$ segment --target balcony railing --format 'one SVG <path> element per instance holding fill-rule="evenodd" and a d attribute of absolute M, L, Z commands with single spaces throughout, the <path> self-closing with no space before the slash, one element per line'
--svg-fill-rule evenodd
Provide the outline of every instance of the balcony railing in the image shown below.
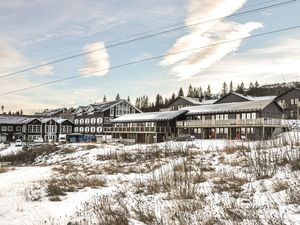
<path fill-rule="evenodd" d="M 286 127 L 287 125 L 286 121 L 281 119 L 263 118 L 259 118 L 255 119 L 238 119 L 218 120 L 196 120 L 178 121 L 176 125 L 178 128 L 187 127 L 191 127 L 189 128 L 196 127 L 226 127 L 247 126 L 269 126 L 282 127 Z"/>
<path fill-rule="evenodd" d="M 168 127 L 148 127 L 139 126 L 135 127 L 106 127 L 104 128 L 104 132 L 111 133 L 161 133 L 172 132 L 172 128 Z"/>

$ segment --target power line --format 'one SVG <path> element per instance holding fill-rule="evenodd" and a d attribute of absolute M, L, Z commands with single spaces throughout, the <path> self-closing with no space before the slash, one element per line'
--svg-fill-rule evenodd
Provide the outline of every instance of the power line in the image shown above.
<path fill-rule="evenodd" d="M 85 75 L 89 75 L 94 73 L 103 71 L 107 70 L 111 70 L 128 66 L 153 60 L 165 57 L 167 56 L 179 54 L 196 50 L 224 44 L 242 40 L 254 38 L 272 34 L 286 31 L 293 30 L 300 28 L 300 25 L 296 25 L 298 26 L 294 26 L 280 29 L 262 33 L 253 35 L 248 37 L 241 38 L 229 40 L 228 41 L 220 42 L 208 45 L 195 48 L 176 52 L 161 55 L 144 59 L 126 63 L 97 70 L 90 72 L 64 78 L 44 83 L 12 91 L 1 94 L 0 95 L 1 96 L 3 96 L 19 92 L 36 88 L 64 81 L 81 77 Z"/>
<path fill-rule="evenodd" d="M 107 46 L 103 48 L 100 48 L 89 51 L 87 51 L 69 56 L 59 59 L 55 60 L 45 63 L 38 64 L 38 65 L 23 69 L 13 72 L 0 76 L 0 79 L 6 77 L 12 76 L 21 73 L 25 72 L 45 66 L 71 59 L 98 51 L 130 43 L 145 39 L 156 36 L 176 31 L 203 24 L 211 22 L 236 16 L 238 16 L 255 12 L 275 7 L 280 7 L 284 6 L 288 4 L 296 3 L 298 0 L 291 0 L 287 1 L 262 7 L 250 10 L 237 13 L 227 16 L 212 19 L 201 22 L 191 24 L 178 27 L 147 35 L 131 39 L 113 44 Z"/>

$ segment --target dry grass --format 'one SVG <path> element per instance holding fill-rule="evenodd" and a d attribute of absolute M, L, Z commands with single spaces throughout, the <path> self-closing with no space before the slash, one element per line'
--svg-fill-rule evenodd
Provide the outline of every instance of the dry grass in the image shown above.
<path fill-rule="evenodd" d="M 4 173 L 9 171 L 10 170 L 6 167 L 4 167 L 0 166 L 0 173 Z"/>
<path fill-rule="evenodd" d="M 278 192 L 286 190 L 290 187 L 289 186 L 288 182 L 281 180 L 276 180 L 275 182 L 274 180 L 272 187 L 274 192 Z"/>

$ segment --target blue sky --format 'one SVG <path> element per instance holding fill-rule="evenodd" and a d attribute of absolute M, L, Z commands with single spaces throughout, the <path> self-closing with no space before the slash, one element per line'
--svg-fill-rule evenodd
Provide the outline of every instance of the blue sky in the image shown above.
<path fill-rule="evenodd" d="M 133 0 L 87 1 L 79 0 L 67 1 L 45 0 L 41 1 L 3 0 L 0 4 L 0 67 L 0 76 L 28 64 L 46 62 L 48 59 L 72 52 L 110 45 L 112 41 L 175 24 L 197 21 L 201 18 L 213 18 L 284 1 L 273 1 L 266 4 L 249 7 L 264 2 L 256 0 L 158 0 Z M 186 89 L 190 83 L 194 86 L 200 86 L 204 89 L 210 84 L 214 92 L 218 92 L 223 82 L 232 80 L 235 85 L 243 81 L 247 84 L 257 79 L 260 84 L 298 80 L 300 52 L 295 46 L 300 46 L 300 29 L 243 41 L 200 51 L 193 51 L 190 55 L 163 58 L 102 73 L 71 80 L 6 96 L 0 100 L 7 110 L 15 110 L 22 109 L 28 113 L 46 108 L 83 105 L 102 100 L 104 94 L 111 100 L 118 94 L 125 98 L 129 95 L 134 103 L 135 98 L 144 94 L 153 97 L 158 93 L 168 97 L 181 86 Z M 2 79 L 0 89 L 2 93 L 82 73 L 145 58 L 188 49 L 234 38 L 248 36 L 290 26 L 300 25 L 300 2 L 289 5 L 217 21 L 192 28 L 162 35 L 112 48 L 93 54 L 65 61 Z"/>

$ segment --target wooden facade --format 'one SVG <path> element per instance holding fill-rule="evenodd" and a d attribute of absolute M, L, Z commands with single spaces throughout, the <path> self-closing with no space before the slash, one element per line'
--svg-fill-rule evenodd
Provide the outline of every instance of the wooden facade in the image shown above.
<path fill-rule="evenodd" d="M 182 110 L 180 111 L 168 111 L 160 112 L 142 113 L 135 115 L 125 115 L 113 120 L 113 126 L 105 129 L 105 132 L 111 134 L 113 139 L 123 141 L 121 142 L 136 143 L 157 143 L 166 141 L 171 140 L 175 137 L 177 132 L 176 127 L 176 122 L 186 111 Z"/>
<path fill-rule="evenodd" d="M 74 121 L 75 125 L 74 132 L 77 133 L 86 134 L 99 135 L 104 134 L 104 129 L 108 128 L 112 126 L 111 120 L 125 114 L 131 114 L 140 113 L 141 111 L 124 99 L 120 99 L 122 100 L 117 100 L 113 101 L 100 103 L 96 104 L 92 104 L 88 106 L 81 106 L 75 111 L 74 116 Z"/>
<path fill-rule="evenodd" d="M 293 88 L 275 98 L 277 103 L 283 108 L 284 112 L 284 117 L 287 119 L 300 119 L 300 89 L 298 88 Z"/>
<path fill-rule="evenodd" d="M 188 134 L 193 135 L 198 138 L 207 139 L 250 139 L 254 140 L 268 138 L 280 132 L 282 128 L 286 126 L 286 125 L 282 119 L 282 109 L 275 101 L 269 100 L 263 100 L 259 101 L 254 101 L 216 104 L 210 107 L 194 107 L 186 108 L 190 111 L 186 115 L 185 120 L 177 122 L 178 134 Z"/>

